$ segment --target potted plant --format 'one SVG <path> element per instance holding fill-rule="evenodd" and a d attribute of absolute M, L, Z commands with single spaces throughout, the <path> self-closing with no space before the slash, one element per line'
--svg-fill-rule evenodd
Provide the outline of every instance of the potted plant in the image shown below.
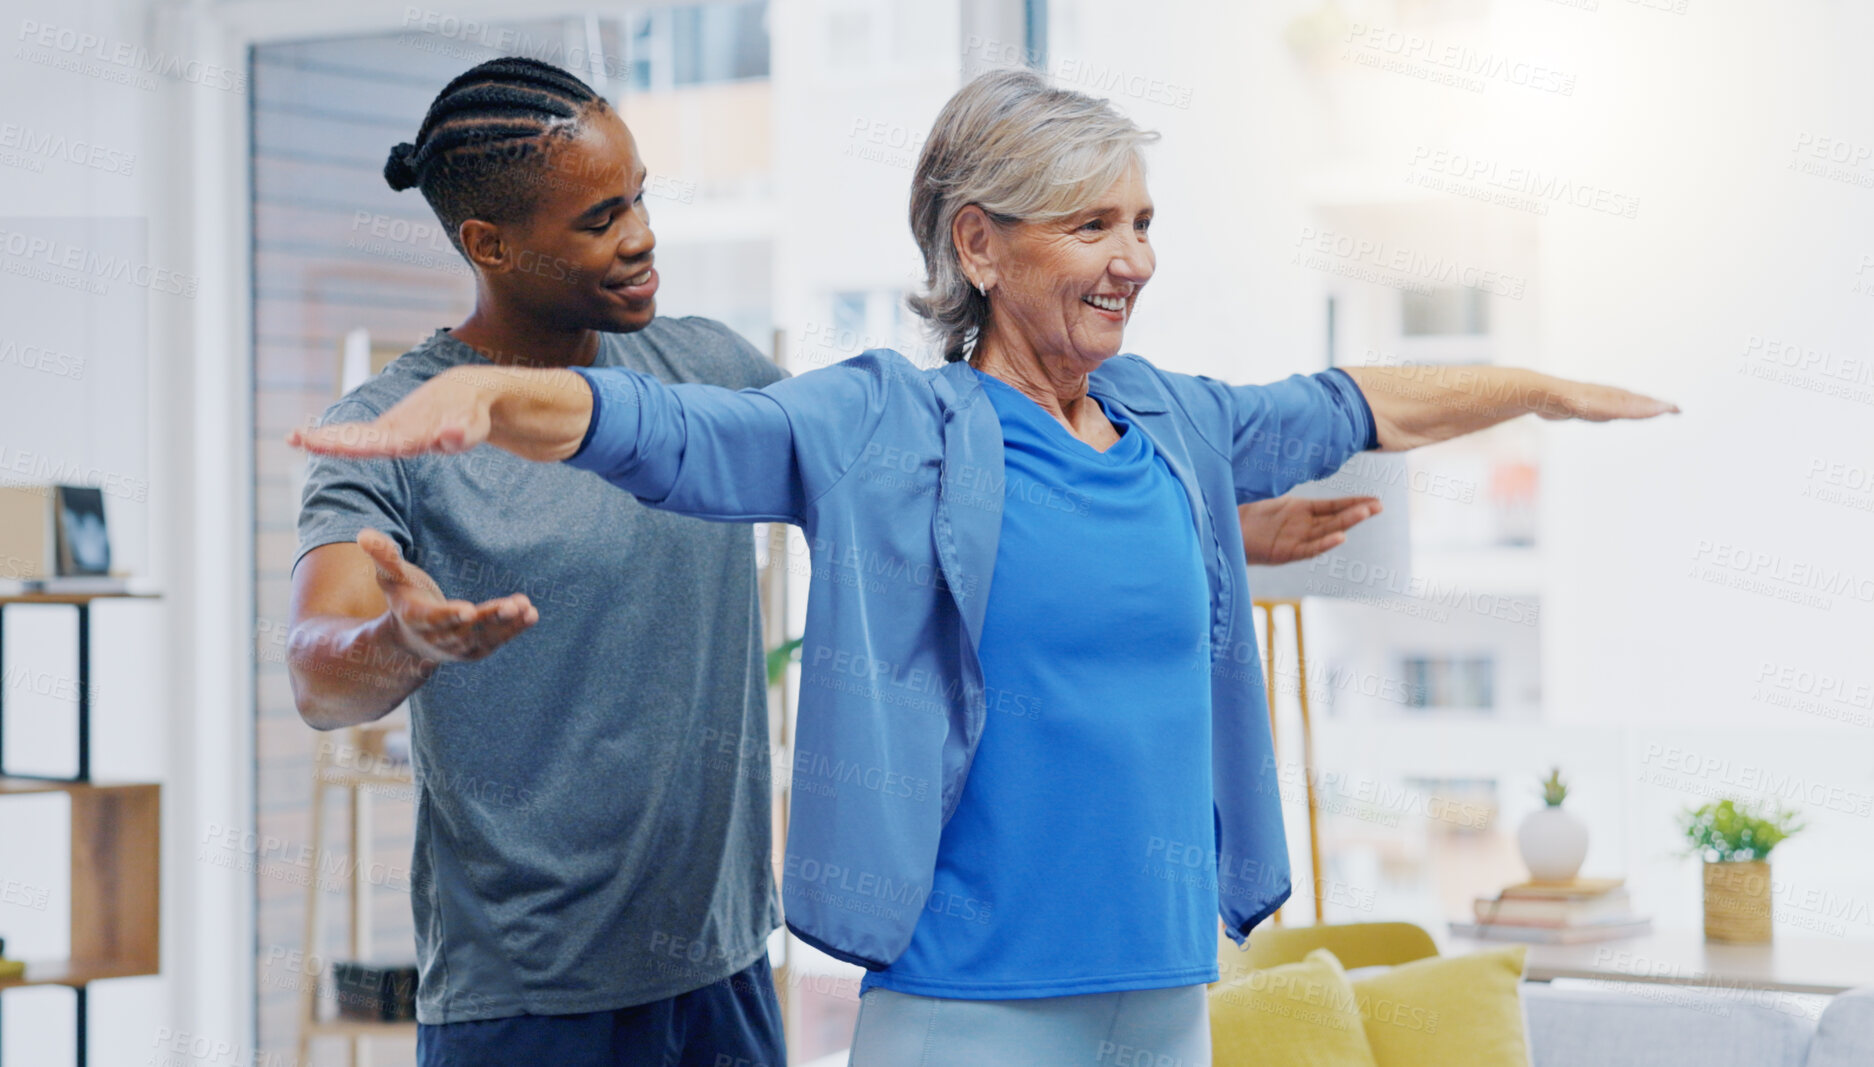
<path fill-rule="evenodd" d="M 1768 857 L 1776 845 L 1805 828 L 1797 812 L 1780 806 L 1724 799 L 1684 811 L 1682 816 L 1690 852 L 1704 859 L 1704 927 L 1706 940 L 1743 943 L 1764 943 L 1772 940 L 1771 878 Z"/>
<path fill-rule="evenodd" d="M 1543 882 L 1565 882 L 1573 879 L 1580 870 L 1588 849 L 1588 830 L 1586 824 L 1562 807 L 1570 789 L 1561 776 L 1559 768 L 1552 768 L 1551 772 L 1540 784 L 1544 806 L 1523 819 L 1517 835 L 1520 852 L 1533 880 Z"/>

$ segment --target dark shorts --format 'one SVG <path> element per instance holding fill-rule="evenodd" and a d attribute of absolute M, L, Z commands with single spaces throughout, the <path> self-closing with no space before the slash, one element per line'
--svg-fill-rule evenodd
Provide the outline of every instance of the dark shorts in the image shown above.
<path fill-rule="evenodd" d="M 786 1060 L 780 1012 L 771 970 L 765 955 L 748 968 L 714 984 L 664 1000 L 617 1010 L 567 1015 L 515 1017 L 418 1026 L 419 1067 L 712 1067 L 785 1067 Z"/>

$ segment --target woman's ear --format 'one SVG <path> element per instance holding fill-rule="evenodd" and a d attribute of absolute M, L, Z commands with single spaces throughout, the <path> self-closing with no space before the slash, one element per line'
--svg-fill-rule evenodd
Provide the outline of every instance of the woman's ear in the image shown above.
<path fill-rule="evenodd" d="M 953 220 L 951 237 L 965 275 L 971 285 L 980 289 L 992 288 L 996 282 L 994 260 L 994 229 L 991 221 L 981 207 L 969 203 L 961 209 Z"/>

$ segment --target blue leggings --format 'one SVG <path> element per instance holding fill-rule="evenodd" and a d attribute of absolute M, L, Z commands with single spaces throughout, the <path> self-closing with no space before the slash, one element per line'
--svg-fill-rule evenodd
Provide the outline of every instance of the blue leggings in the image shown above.
<path fill-rule="evenodd" d="M 932 998 L 873 987 L 863 994 L 849 1062 L 850 1067 L 946 1067 L 1019 1064 L 1023 1067 L 1211 1067 L 1207 987 L 1199 985 L 1030 999 L 978 1000 Z"/>
<path fill-rule="evenodd" d="M 748 968 L 714 984 L 667 999 L 616 1010 L 566 1015 L 515 1017 L 418 1026 L 419 1067 L 785 1067 L 786 1059 L 779 1007 L 771 971 L 765 955 Z"/>

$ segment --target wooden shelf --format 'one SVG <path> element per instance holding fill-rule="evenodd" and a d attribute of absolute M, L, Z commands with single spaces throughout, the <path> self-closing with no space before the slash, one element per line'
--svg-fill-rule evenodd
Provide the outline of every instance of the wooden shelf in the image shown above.
<path fill-rule="evenodd" d="M 64 604 L 69 605 L 88 604 L 95 600 L 110 599 L 160 599 L 162 594 L 149 592 L 106 592 L 90 593 L 74 591 L 6 594 L 0 596 L 0 606 L 16 604 Z"/>
<path fill-rule="evenodd" d="M 0 988 L 28 985 L 59 985 L 82 989 L 85 984 L 98 979 L 156 974 L 159 966 L 160 870 L 160 785 L 155 783 L 112 783 L 57 781 L 8 776 L 0 779 L 0 795 L 66 794 L 70 803 L 70 943 L 73 959 L 29 963 L 23 977 L 0 980 Z"/>
<path fill-rule="evenodd" d="M 369 884 L 356 878 L 363 857 L 359 840 L 370 837 L 366 828 L 371 821 L 370 797 L 385 787 L 405 790 L 413 788 L 412 765 L 392 763 L 384 757 L 388 728 L 382 725 L 353 726 L 346 731 L 344 750 L 362 759 L 364 768 L 342 765 L 330 748 L 322 745 L 313 773 L 311 837 L 316 865 L 324 870 L 326 802 L 328 791 L 345 793 L 350 861 L 345 865 L 348 893 L 346 953 L 353 959 L 363 958 L 369 951 Z M 312 1041 L 321 1038 L 338 1038 L 346 1042 L 351 1062 L 358 1062 L 358 1042 L 374 1038 L 415 1036 L 416 1021 L 390 1022 L 322 1015 L 332 1005 L 320 983 L 307 983 L 302 992 L 296 1063 L 311 1063 Z M 307 882 L 303 952 L 330 959 L 321 939 L 323 898 L 316 881 Z"/>
<path fill-rule="evenodd" d="M 90 1038 L 87 1007 L 89 982 L 158 974 L 160 969 L 161 787 L 160 783 L 95 781 L 90 778 L 91 695 L 93 691 L 90 605 L 99 600 L 156 600 L 159 593 L 127 590 L 90 592 L 69 590 L 0 594 L 0 654 L 4 654 L 4 609 L 13 605 L 66 605 L 74 607 L 77 624 L 77 764 L 72 778 L 8 775 L 0 764 L 0 797 L 63 794 L 69 805 L 69 960 L 28 961 L 20 977 L 0 979 L 0 988 L 64 986 L 71 989 L 75 1007 L 77 1063 L 84 1067 Z"/>
<path fill-rule="evenodd" d="M 154 975 L 158 973 L 153 965 L 145 966 L 130 962 L 84 962 L 68 960 L 48 960 L 44 961 L 27 961 L 24 976 L 15 978 L 0 978 L 0 989 L 30 986 L 56 986 L 79 987 L 93 981 L 116 978 Z"/>
<path fill-rule="evenodd" d="M 149 787 L 156 788 L 158 783 L 129 781 L 118 782 L 89 780 L 81 781 L 53 778 L 38 778 L 27 776 L 9 775 L 0 777 L 0 796 L 59 792 L 75 794 Z"/>

